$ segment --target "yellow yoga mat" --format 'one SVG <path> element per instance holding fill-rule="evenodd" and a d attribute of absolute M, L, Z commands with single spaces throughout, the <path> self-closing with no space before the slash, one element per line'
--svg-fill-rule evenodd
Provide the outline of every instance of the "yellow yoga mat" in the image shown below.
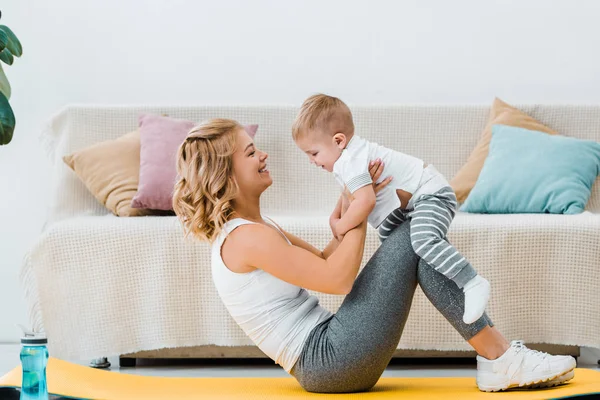
<path fill-rule="evenodd" d="M 50 393 L 63 396 L 88 399 L 132 400 L 167 399 L 242 399 L 246 400 L 291 399 L 385 399 L 459 399 L 463 400 L 476 399 L 494 400 L 507 398 L 536 399 L 560 398 L 579 394 L 598 393 L 600 399 L 600 371 L 577 369 L 574 380 L 563 386 L 539 390 L 521 390 L 497 393 L 482 393 L 475 387 L 475 378 L 382 378 L 370 392 L 350 394 L 316 394 L 305 392 L 293 378 L 191 378 L 153 377 L 124 374 L 74 364 L 50 357 L 47 368 L 48 389 Z M 17 367 L 0 379 L 0 387 L 21 387 L 21 368 Z"/>

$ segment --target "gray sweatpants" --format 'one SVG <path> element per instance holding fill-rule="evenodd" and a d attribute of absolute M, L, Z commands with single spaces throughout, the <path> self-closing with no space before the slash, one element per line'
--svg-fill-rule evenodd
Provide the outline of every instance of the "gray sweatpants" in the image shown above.
<path fill-rule="evenodd" d="M 435 269 L 456 283 L 462 289 L 466 283 L 478 274 L 468 260 L 453 246 L 446 240 L 446 236 L 456 212 L 457 200 L 453 190 L 450 186 L 446 186 L 432 194 L 427 194 L 419 196 L 414 203 L 414 210 L 409 211 L 397 209 L 388 215 L 378 228 L 380 240 L 384 241 L 395 228 L 409 217 L 411 226 L 411 242 L 416 254 Z"/>
<path fill-rule="evenodd" d="M 376 384 L 392 357 L 397 346 L 411 307 L 412 299 L 418 282 L 431 302 L 467 341 L 486 326 L 493 326 L 486 314 L 470 326 L 462 322 L 464 308 L 464 294 L 453 282 L 418 258 L 411 245 L 410 223 L 403 223 L 389 235 L 358 276 L 351 291 L 346 297 L 337 313 L 314 328 L 309 335 L 299 359 L 291 371 L 302 387 L 309 392 L 329 393 L 343 393 L 369 390 Z"/>

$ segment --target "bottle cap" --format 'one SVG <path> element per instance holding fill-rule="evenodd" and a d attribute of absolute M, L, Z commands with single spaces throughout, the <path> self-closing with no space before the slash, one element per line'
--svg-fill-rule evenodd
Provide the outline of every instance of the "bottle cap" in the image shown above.
<path fill-rule="evenodd" d="M 45 337 L 38 337 L 26 336 L 21 338 L 21 344 L 28 345 L 43 345 L 47 344 L 47 338 Z"/>
<path fill-rule="evenodd" d="M 47 339 L 44 333 L 37 333 L 27 329 L 23 325 L 19 324 L 18 325 L 23 332 L 23 336 L 21 338 L 21 344 L 28 345 L 43 345 L 47 344 Z"/>

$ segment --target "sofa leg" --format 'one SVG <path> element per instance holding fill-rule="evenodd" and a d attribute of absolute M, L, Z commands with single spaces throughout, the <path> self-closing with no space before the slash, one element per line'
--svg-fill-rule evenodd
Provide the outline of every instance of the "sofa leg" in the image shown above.
<path fill-rule="evenodd" d="M 89 366 L 93 368 L 103 369 L 108 368 L 112 365 L 111 364 L 107 359 L 106 357 L 101 357 L 99 358 L 94 359 L 90 362 Z"/>
<path fill-rule="evenodd" d="M 120 357 L 119 360 L 119 365 L 121 368 L 134 367 L 136 366 L 136 358 Z"/>

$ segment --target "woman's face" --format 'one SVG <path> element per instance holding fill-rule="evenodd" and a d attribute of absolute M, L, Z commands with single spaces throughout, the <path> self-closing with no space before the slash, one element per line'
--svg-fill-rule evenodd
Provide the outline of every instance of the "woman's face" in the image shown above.
<path fill-rule="evenodd" d="M 243 196 L 248 195 L 259 195 L 272 184 L 272 179 L 267 168 L 266 160 L 268 156 L 267 153 L 260 151 L 255 145 L 252 139 L 244 129 L 240 128 L 238 132 L 236 152 L 233 155 L 233 175 L 238 185 L 240 192 Z"/>

